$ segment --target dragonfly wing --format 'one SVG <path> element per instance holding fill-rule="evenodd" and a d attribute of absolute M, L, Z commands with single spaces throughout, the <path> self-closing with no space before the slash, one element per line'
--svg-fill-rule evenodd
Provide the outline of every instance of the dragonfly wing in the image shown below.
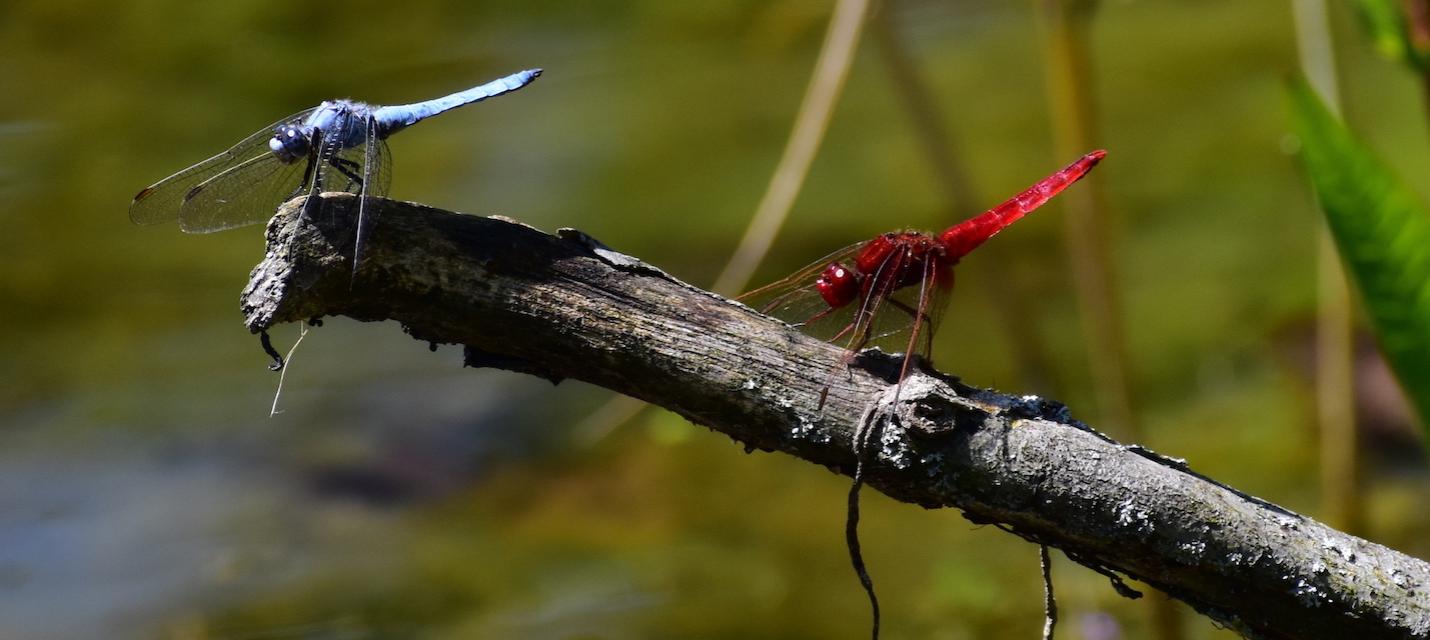
<path fill-rule="evenodd" d="M 305 119 L 315 108 L 310 108 L 278 121 L 269 127 L 257 131 L 225 151 L 176 173 L 140 191 L 132 201 L 129 212 L 131 220 L 137 224 L 155 224 L 179 219 L 186 200 L 195 187 L 250 160 L 260 154 L 268 152 L 267 143 L 276 128 L 282 125 Z"/>
<path fill-rule="evenodd" d="M 891 297 L 898 289 L 899 274 L 906 267 L 909 256 L 907 249 L 892 252 L 869 273 L 865 274 L 865 283 L 857 302 L 846 346 L 851 352 L 863 349 L 872 341 L 887 337 L 901 330 L 896 323 L 896 329 L 881 329 L 881 325 L 891 321 L 891 317 L 883 312 Z"/>
<path fill-rule="evenodd" d="M 818 292 L 814 287 L 817 278 L 830 263 L 849 263 L 865 243 L 857 243 L 842 248 L 824 257 L 805 266 L 784 278 L 739 295 L 735 299 L 767 314 L 779 316 L 779 309 L 786 306 L 783 301 L 801 296 L 789 295 L 794 292 L 802 292 L 818 296 Z"/>
<path fill-rule="evenodd" d="M 890 353 L 918 352 L 928 357 L 931 351 L 934 332 L 946 306 L 952 286 L 952 270 L 939 261 L 928 259 L 920 260 L 907 250 L 891 253 L 869 276 L 869 288 L 861 294 L 857 311 L 853 317 L 847 347 L 855 350 L 876 346 Z M 899 286 L 906 281 L 900 274 L 909 269 L 922 269 L 915 283 Z"/>
<path fill-rule="evenodd" d="M 379 139 L 374 145 L 368 133 L 377 123 L 368 114 L 360 112 L 350 112 L 333 125 L 333 131 L 328 132 L 318 151 L 319 166 L 317 179 L 311 187 L 319 192 L 343 192 L 369 196 L 382 196 L 386 194 L 391 178 L 390 156 L 386 143 Z M 356 128 L 363 130 L 360 134 L 344 133 L 341 129 Z"/>
<path fill-rule="evenodd" d="M 932 261 L 927 261 L 924 265 L 921 283 L 905 287 L 890 294 L 872 323 L 870 346 L 878 346 L 888 352 L 918 352 L 926 358 L 931 358 L 932 339 L 946 309 L 952 287 L 952 270 L 941 267 Z M 920 319 L 921 324 L 916 327 L 915 317 Z"/>
<path fill-rule="evenodd" d="M 317 168 L 307 186 L 310 197 L 326 192 L 345 192 L 359 195 L 358 231 L 364 238 L 372 223 L 367 217 L 372 208 L 369 199 L 386 195 L 391 179 L 391 160 L 386 143 L 372 135 L 378 124 L 368 111 L 353 111 L 345 114 L 334 122 L 319 145 L 315 156 Z M 362 237 L 355 240 L 355 268 L 360 257 Z M 308 215 L 323 215 L 320 200 L 309 200 L 320 204 L 318 208 L 308 210 Z"/>
<path fill-rule="evenodd" d="M 376 220 L 377 211 L 369 199 L 385 194 L 390 183 L 391 175 L 390 155 L 385 141 L 378 137 L 378 120 L 369 114 L 364 118 L 366 131 L 364 139 L 366 143 L 362 145 L 363 165 L 363 177 L 360 190 L 359 212 L 354 246 L 353 267 L 354 274 L 362 260 L 363 244 Z"/>
<path fill-rule="evenodd" d="M 376 170 L 369 166 L 369 180 L 372 187 L 367 190 L 367 196 L 385 197 L 389 193 L 392 179 L 392 164 L 390 150 L 385 140 L 379 139 L 367 145 L 375 148 Z"/>
<path fill-rule="evenodd" d="M 927 355 L 931 347 L 931 338 L 946 305 L 953 281 L 952 270 L 932 260 L 921 261 L 924 271 L 920 278 L 922 284 L 898 287 L 902 271 L 912 266 L 913 256 L 906 251 L 891 252 L 867 277 L 868 285 L 856 301 L 840 309 L 831 310 L 813 284 L 830 263 L 852 264 L 856 255 L 866 246 L 865 242 L 843 248 L 801 269 L 788 277 L 741 295 L 738 300 L 762 312 L 800 326 L 809 335 L 856 350 L 875 345 L 889 352 L 906 352 L 915 317 L 922 318 L 915 349 Z"/>
<path fill-rule="evenodd" d="M 755 310 L 794 324 L 802 324 L 820 311 L 829 309 L 829 304 L 824 301 L 815 287 L 815 281 L 830 263 L 849 264 L 865 243 L 852 244 L 802 267 L 797 271 L 756 289 L 747 291 L 734 298 Z"/>
<path fill-rule="evenodd" d="M 284 164 L 265 147 L 261 152 L 192 187 L 186 194 L 180 209 L 180 225 L 182 230 L 189 233 L 208 233 L 262 222 L 272 217 L 278 205 L 294 193 L 304 161 Z"/>
<path fill-rule="evenodd" d="M 806 333 L 826 340 L 832 337 L 848 323 L 849 309 L 831 310 L 815 287 L 816 281 L 829 264 L 838 262 L 848 265 L 865 243 L 858 243 L 843 248 L 807 265 L 782 279 L 740 295 L 736 299 L 756 310 L 804 328 Z"/>

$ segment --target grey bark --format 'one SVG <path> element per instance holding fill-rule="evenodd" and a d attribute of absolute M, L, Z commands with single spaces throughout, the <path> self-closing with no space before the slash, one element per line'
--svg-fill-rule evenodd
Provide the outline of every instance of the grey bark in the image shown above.
<path fill-rule="evenodd" d="M 268 228 L 268 255 L 255 269 L 242 299 L 247 325 L 255 332 L 283 323 L 337 314 L 365 321 L 396 320 L 420 342 L 463 344 L 471 366 L 493 366 L 554 379 L 578 378 L 664 407 L 753 449 L 783 452 L 847 475 L 854 470 L 853 434 L 863 419 L 875 422 L 865 481 L 894 499 L 929 508 L 956 507 L 972 522 L 993 524 L 1031 541 L 1057 547 L 1071 558 L 1106 575 L 1126 594 L 1118 574 L 1135 578 L 1187 603 L 1219 623 L 1254 638 L 1430 638 L 1430 563 L 1341 532 L 1202 476 L 1184 464 L 1135 445 L 1120 444 L 1073 419 L 1067 408 L 1053 401 L 974 388 L 923 366 L 915 366 L 895 399 L 898 358 L 869 350 L 841 368 L 841 350 L 714 294 L 697 289 L 570 229 L 553 236 L 509 220 L 455 214 L 410 203 L 370 201 L 368 214 L 377 216 L 357 271 L 350 264 L 355 197 L 328 193 L 306 207 L 300 199 L 285 205 Z M 828 384 L 828 400 L 820 410 L 818 397 Z"/>

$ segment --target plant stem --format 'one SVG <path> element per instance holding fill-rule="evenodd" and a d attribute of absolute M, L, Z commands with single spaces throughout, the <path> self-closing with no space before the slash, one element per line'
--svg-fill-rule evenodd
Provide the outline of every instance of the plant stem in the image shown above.
<path fill-rule="evenodd" d="M 1323 219 L 1318 236 L 1317 274 L 1318 296 L 1316 345 L 1316 394 L 1317 422 L 1320 435 L 1320 483 L 1323 517 L 1335 527 L 1358 533 L 1362 522 L 1357 443 L 1354 412 L 1353 331 L 1350 290 L 1334 241 Z M 1333 44 L 1325 0 L 1294 0 L 1293 9 L 1302 71 L 1323 102 L 1339 117 L 1341 113 Z"/>
<path fill-rule="evenodd" d="M 744 289 L 758 264 L 763 260 L 790 211 L 817 153 L 848 74 L 858 45 L 869 6 L 869 0 L 838 0 L 827 33 L 789 139 L 780 161 L 741 241 L 712 287 L 715 292 L 732 295 Z"/>

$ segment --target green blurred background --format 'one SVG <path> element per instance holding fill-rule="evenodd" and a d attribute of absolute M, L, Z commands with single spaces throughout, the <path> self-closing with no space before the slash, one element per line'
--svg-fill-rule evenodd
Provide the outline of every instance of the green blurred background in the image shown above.
<path fill-rule="evenodd" d="M 581 2 L 322 3 L 32 0 L 0 5 L 0 336 L 0 638 L 834 638 L 866 634 L 867 605 L 848 564 L 842 530 L 847 479 L 783 455 L 747 454 L 726 438 L 654 409 L 609 430 L 596 415 L 611 394 L 579 383 L 550 384 L 506 372 L 463 370 L 459 348 L 430 352 L 391 325 L 333 319 L 307 336 L 290 367 L 278 417 L 267 417 L 277 381 L 237 311 L 237 295 L 263 251 L 261 226 L 201 237 L 129 224 L 125 209 L 137 189 L 214 153 L 279 117 L 336 96 L 389 104 L 427 99 L 535 65 L 547 74 L 521 92 L 444 115 L 393 138 L 393 197 L 476 214 L 505 214 L 545 230 L 573 226 L 692 283 L 710 284 L 735 245 L 780 156 L 832 10 L 828 0 Z M 1105 2 L 1090 32 L 1105 190 L 1143 443 L 1236 487 L 1313 516 L 1318 513 L 1316 434 L 1310 384 L 1317 216 L 1288 131 L 1283 88 L 1298 66 L 1290 6 L 1282 2 Z M 1054 155 L 1041 26 L 1033 2 L 899 0 L 885 14 L 927 81 L 983 207 L 1072 160 Z M 1099 421 L 1056 202 L 967 259 L 933 353 L 940 367 L 974 384 L 1056 397 L 1094 425 Z M 926 511 L 865 493 L 864 554 L 881 591 L 887 638 L 1031 638 L 1042 628 L 1037 548 L 993 528 L 972 526 L 952 510 Z M 769 281 L 839 247 L 897 227 L 940 229 L 977 211 L 951 211 L 876 49 L 865 40 L 808 181 L 757 280 Z M 1419 557 L 1430 556 L 1429 484 L 1418 433 L 1383 377 L 1362 391 L 1367 537 Z M 1430 146 L 1417 79 L 1376 57 L 1345 5 L 1330 4 L 1348 121 L 1423 193 Z M 1064 638 L 1151 638 L 1145 605 L 1118 598 L 1103 578 L 1057 558 Z M 1008 355 L 1017 336 L 993 302 L 1011 294 L 1049 363 L 1032 373 Z M 1233 637 L 1191 613 L 1181 623 L 1188 638 Z M 274 337 L 284 349 L 299 331 L 285 326 Z"/>

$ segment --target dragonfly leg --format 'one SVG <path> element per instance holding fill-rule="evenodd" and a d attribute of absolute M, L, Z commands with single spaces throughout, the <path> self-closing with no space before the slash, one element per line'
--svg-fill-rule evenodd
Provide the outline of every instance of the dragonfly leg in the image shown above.
<path fill-rule="evenodd" d="M 928 353 L 931 353 L 931 345 L 932 323 L 928 313 L 929 298 L 931 289 L 936 285 L 935 280 L 937 271 L 934 261 L 927 261 L 924 266 L 923 275 L 920 281 L 918 300 L 918 306 L 916 310 L 909 309 L 905 304 L 891 299 L 895 306 L 910 314 L 914 319 L 914 325 L 905 352 L 895 392 L 895 402 L 896 404 L 909 368 L 921 329 L 928 320 L 928 330 L 924 334 Z"/>
<path fill-rule="evenodd" d="M 323 155 L 322 150 L 324 137 L 322 129 L 315 129 L 312 133 L 312 139 L 309 145 L 303 179 L 295 190 L 292 197 L 303 195 L 306 189 L 308 197 L 304 204 L 303 213 L 309 220 L 316 220 L 318 202 L 312 197 L 322 192 L 321 173 L 318 168 Z"/>
<path fill-rule="evenodd" d="M 310 145 L 308 156 L 305 162 L 304 174 L 302 179 L 288 199 L 291 199 L 303 194 L 304 190 L 317 191 L 315 182 L 318 159 L 318 148 L 321 144 L 322 131 L 314 131 L 314 143 Z"/>
<path fill-rule="evenodd" d="M 891 305 L 905 313 L 915 320 L 916 323 L 924 323 L 928 326 L 932 327 L 932 318 L 927 312 L 921 313 L 904 303 L 898 300 L 889 299 Z M 925 347 L 925 357 L 932 353 L 932 331 L 924 331 Z"/>
<path fill-rule="evenodd" d="M 340 172 L 349 180 L 349 188 L 357 188 L 362 186 L 363 180 L 360 174 L 361 166 L 358 162 L 345 158 L 335 157 L 330 160 L 330 165 Z"/>
<path fill-rule="evenodd" d="M 851 366 L 857 353 L 866 345 L 870 338 L 872 328 L 866 323 L 858 340 L 852 340 L 841 359 L 840 363 L 842 366 L 836 367 L 835 371 L 842 369 L 848 378 L 852 380 Z M 836 372 L 831 372 L 820 394 L 817 409 L 822 411 L 827 399 Z M 840 332 L 830 339 L 831 342 L 840 340 L 843 336 L 856 328 L 858 322 L 852 322 L 843 328 Z"/>
<path fill-rule="evenodd" d="M 872 338 L 874 329 L 872 320 L 862 322 L 862 329 L 859 333 L 856 338 L 851 340 L 847 348 L 850 353 L 856 353 L 864 348 Z"/>
<path fill-rule="evenodd" d="M 835 307 L 829 307 L 817 313 L 816 313 L 807 319 L 795 325 L 800 327 L 807 326 L 829 315 L 837 310 Z M 841 331 L 839 335 L 841 335 L 850 328 L 846 327 L 844 331 Z M 837 340 L 838 336 L 832 339 Z"/>
<path fill-rule="evenodd" d="M 854 351 L 847 351 L 841 358 L 840 364 L 830 371 L 821 390 L 817 405 L 817 410 L 822 411 L 838 370 L 843 369 L 852 380 L 852 375 L 849 370 L 849 366 L 853 361 Z M 832 342 L 838 341 L 855 327 L 854 323 L 848 324 L 829 340 Z M 806 322 L 811 322 L 835 309 L 831 308 L 825 312 L 821 312 Z"/>

